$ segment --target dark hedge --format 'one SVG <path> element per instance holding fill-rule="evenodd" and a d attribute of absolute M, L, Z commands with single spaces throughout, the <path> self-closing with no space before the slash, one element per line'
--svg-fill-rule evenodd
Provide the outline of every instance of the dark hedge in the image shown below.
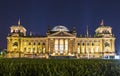
<path fill-rule="evenodd" d="M 95 59 L 31 59 L 19 58 L 13 59 L 10 58 L 6 59 L 0 59 L 0 76 L 120 76 L 120 60 L 111 60 Z"/>

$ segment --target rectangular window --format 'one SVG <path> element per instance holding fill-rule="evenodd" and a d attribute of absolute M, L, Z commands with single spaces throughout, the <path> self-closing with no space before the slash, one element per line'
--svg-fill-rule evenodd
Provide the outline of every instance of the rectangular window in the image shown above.
<path fill-rule="evenodd" d="M 85 51 L 83 47 L 82 49 L 82 53 L 85 53 Z"/>
<path fill-rule="evenodd" d="M 58 53 L 58 40 L 56 38 L 54 46 L 55 53 Z"/>
<path fill-rule="evenodd" d="M 65 43 L 65 50 L 68 51 L 68 40 L 66 38 Z"/>
<path fill-rule="evenodd" d="M 60 53 L 63 53 L 64 48 L 64 44 L 63 39 L 60 39 Z"/>

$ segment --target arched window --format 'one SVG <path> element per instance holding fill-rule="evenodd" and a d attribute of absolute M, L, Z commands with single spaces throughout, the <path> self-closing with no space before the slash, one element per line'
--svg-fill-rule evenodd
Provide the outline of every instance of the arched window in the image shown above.
<path fill-rule="evenodd" d="M 94 46 L 94 43 L 92 43 L 92 46 Z"/>
<path fill-rule="evenodd" d="M 34 44 L 32 45 L 35 45 L 35 41 Z"/>
<path fill-rule="evenodd" d="M 31 45 L 30 41 L 28 45 Z"/>
<path fill-rule="evenodd" d="M 86 44 L 82 43 L 83 46 Z"/>
<path fill-rule="evenodd" d="M 41 44 L 44 45 L 45 45 L 45 43 Z"/>
<path fill-rule="evenodd" d="M 37 44 L 40 45 L 40 42 Z"/>
<path fill-rule="evenodd" d="M 14 46 L 18 46 L 18 42 L 14 42 L 13 45 Z"/>

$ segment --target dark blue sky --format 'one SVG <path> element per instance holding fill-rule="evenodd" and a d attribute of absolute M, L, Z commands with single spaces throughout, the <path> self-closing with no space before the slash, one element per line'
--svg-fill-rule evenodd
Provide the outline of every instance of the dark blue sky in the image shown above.
<path fill-rule="evenodd" d="M 9 27 L 14 24 L 17 24 L 18 19 L 19 19 L 20 17 L 22 25 L 29 31 L 27 32 L 28 34 L 30 30 L 31 31 L 36 34 L 43 35 L 45 35 L 47 30 L 47 26 L 49 25 L 52 27 L 54 27 L 56 25 L 63 25 L 71 29 L 72 26 L 75 25 L 77 29 L 78 35 L 81 34 L 83 34 L 84 35 L 86 31 L 86 25 L 90 26 L 89 27 L 89 32 L 90 34 L 94 34 L 95 32 L 95 30 L 99 25 L 102 19 L 104 20 L 105 25 L 109 25 L 113 28 L 113 32 L 116 38 L 116 49 L 118 50 L 120 49 L 119 44 L 120 46 L 120 0 L 1 0 L 0 3 L 0 27 L 0 49 L 6 48 L 6 38 L 10 30 Z"/>

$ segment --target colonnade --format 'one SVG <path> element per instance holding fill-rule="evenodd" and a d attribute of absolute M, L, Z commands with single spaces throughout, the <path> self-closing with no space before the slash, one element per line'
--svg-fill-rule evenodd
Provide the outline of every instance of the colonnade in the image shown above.
<path fill-rule="evenodd" d="M 59 53 L 63 54 L 64 53 L 68 53 L 68 39 L 55 39 L 54 44 L 54 51 L 55 53 Z"/>

